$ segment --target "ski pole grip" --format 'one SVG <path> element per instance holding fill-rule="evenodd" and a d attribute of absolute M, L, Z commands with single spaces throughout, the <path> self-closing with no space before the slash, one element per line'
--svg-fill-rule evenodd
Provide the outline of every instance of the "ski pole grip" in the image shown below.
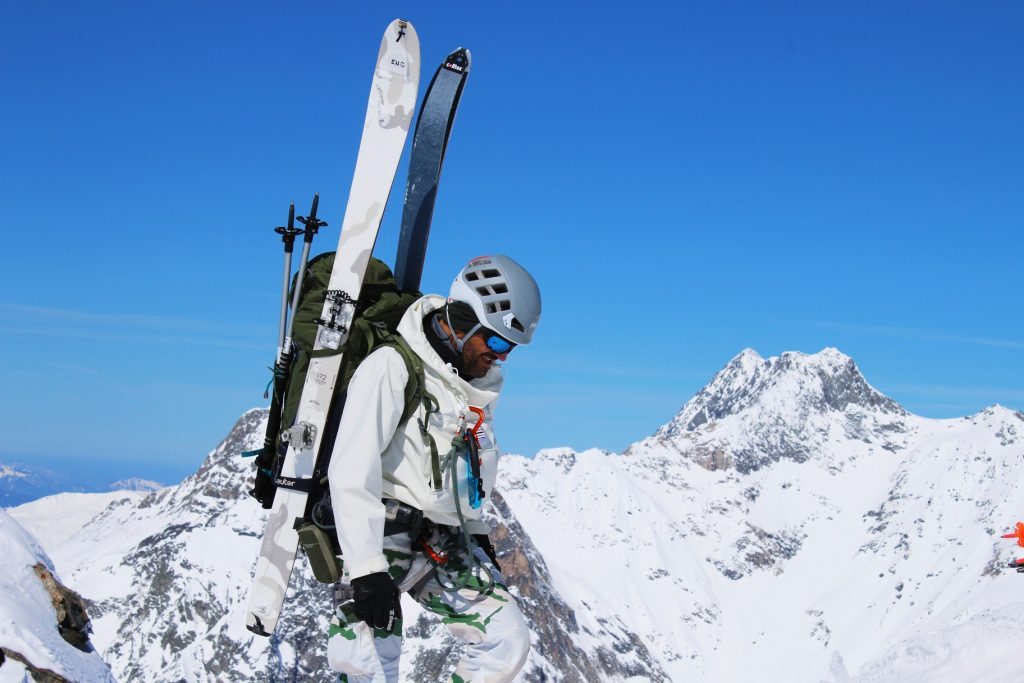
<path fill-rule="evenodd" d="M 305 227 L 304 241 L 307 245 L 312 242 L 313 238 L 320 228 L 326 226 L 326 222 L 318 219 L 317 216 L 319 197 L 319 193 L 315 193 L 311 209 L 308 217 L 299 216 L 299 220 Z"/>
<path fill-rule="evenodd" d="M 291 202 L 290 205 L 287 226 L 280 226 L 275 228 L 275 232 L 281 235 L 284 243 L 286 254 L 292 254 L 294 242 L 296 236 L 302 231 L 294 227 L 295 215 L 294 202 Z"/>

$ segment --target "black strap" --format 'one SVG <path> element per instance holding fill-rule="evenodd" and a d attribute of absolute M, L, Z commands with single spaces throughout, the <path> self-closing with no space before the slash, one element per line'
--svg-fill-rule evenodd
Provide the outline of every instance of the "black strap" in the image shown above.
<path fill-rule="evenodd" d="M 298 479 L 279 476 L 274 481 L 275 487 L 303 492 L 309 494 L 313 492 L 320 484 L 320 480 L 312 478 Z"/>
<path fill-rule="evenodd" d="M 420 536 L 427 521 L 422 511 L 412 506 L 393 499 L 384 499 L 384 505 L 393 505 L 396 509 L 396 513 L 393 519 L 385 518 L 384 536 L 388 536 L 400 533 L 408 533 L 414 541 Z"/>

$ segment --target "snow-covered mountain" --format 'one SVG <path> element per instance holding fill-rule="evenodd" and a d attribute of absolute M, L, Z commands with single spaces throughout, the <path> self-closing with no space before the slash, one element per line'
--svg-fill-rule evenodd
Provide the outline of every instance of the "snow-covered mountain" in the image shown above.
<path fill-rule="evenodd" d="M 964 680 L 962 653 L 973 652 L 969 667 L 1002 667 L 1024 680 L 1024 663 L 1005 656 L 1024 628 L 1024 579 L 1003 567 L 1013 549 L 997 536 L 1024 512 L 1024 414 L 996 406 L 964 419 L 932 420 L 912 415 L 868 385 L 852 360 L 831 348 L 814 355 L 791 353 L 765 360 L 749 349 L 735 358 L 667 425 L 620 456 L 599 452 L 545 451 L 532 460 L 516 458 L 503 462 L 504 497 L 549 565 L 557 589 L 582 622 L 618 619 L 644 644 L 669 680 L 734 681 L 769 672 L 773 680 L 815 681 L 863 676 L 863 680 L 919 680 Z M 953 634 L 975 634 L 978 640 L 962 642 Z"/>
<path fill-rule="evenodd" d="M 123 479 L 113 482 L 109 485 L 109 490 L 117 492 L 123 491 L 144 492 L 150 492 L 158 490 L 166 485 L 155 481 L 139 478 Z"/>
<path fill-rule="evenodd" d="M 8 509 L 7 512 L 37 539 L 44 548 L 53 549 L 76 534 L 84 526 L 103 510 L 113 504 L 134 504 L 147 494 L 141 491 L 117 490 L 109 493 L 62 493 L 46 496 Z"/>
<path fill-rule="evenodd" d="M 79 591 L 88 597 L 95 631 L 94 641 L 121 680 L 179 681 L 329 680 L 324 651 L 330 604 L 329 588 L 316 582 L 303 561 L 293 578 L 289 600 L 273 640 L 256 637 L 244 629 L 244 610 L 259 542 L 267 515 L 245 492 L 251 483 L 251 465 L 237 455 L 262 443 L 266 411 L 254 410 L 244 414 L 221 445 L 211 453 L 200 470 L 179 485 L 158 491 L 133 504 L 114 504 L 103 510 L 74 536 L 51 550 L 56 561 Z M 523 532 L 508 534 L 507 528 L 517 528 L 508 510 L 495 495 L 494 516 L 507 521 L 497 540 L 524 597 L 524 610 L 544 626 L 531 663 L 535 678 L 576 671 L 578 680 L 594 680 L 601 672 L 626 670 L 630 663 L 611 648 L 600 655 L 580 649 L 549 610 L 571 619 L 572 611 L 552 589 L 544 563 Z M 407 645 L 404 662 L 408 681 L 440 680 L 456 645 L 441 625 L 410 601 L 405 606 Z"/>
<path fill-rule="evenodd" d="M 50 559 L 32 536 L 4 511 L 0 510 L 0 643 L 0 681 L 43 680 L 58 683 L 65 681 L 87 681 L 99 683 L 113 680 L 110 670 L 88 640 L 87 614 L 83 611 L 81 598 L 61 584 Z"/>
<path fill-rule="evenodd" d="M 16 506 L 28 501 L 67 490 L 74 490 L 74 483 L 47 469 L 31 467 L 18 463 L 0 464 L 0 507 Z"/>
<path fill-rule="evenodd" d="M 12 463 L 0 463 L 0 507 L 12 507 L 60 493 L 86 493 L 115 491 L 152 491 L 161 488 L 164 484 L 139 478 L 123 479 L 108 484 L 109 479 L 104 479 L 101 472 L 92 472 L 87 476 L 83 476 L 77 471 L 73 473 L 63 470 L 59 473 L 43 466 Z"/>
<path fill-rule="evenodd" d="M 667 425 L 619 455 L 598 451 L 546 450 L 531 459 L 515 456 L 503 458 L 493 509 L 499 555 L 534 632 L 534 650 L 521 680 L 745 680 L 752 675 L 792 681 L 905 680 L 1024 679 L 1024 665 L 1015 654 L 1024 622 L 1024 578 L 1003 567 L 1013 548 L 997 536 L 1024 513 L 1024 414 L 995 406 L 971 417 L 936 421 L 912 415 L 869 385 L 852 360 L 832 348 L 813 355 L 795 353 L 764 359 L 748 349 L 735 358 Z M 329 680 L 322 658 L 330 595 L 300 564 L 278 632 L 268 641 L 245 631 L 243 611 L 265 513 L 246 494 L 251 467 L 236 454 L 261 443 L 265 411 L 247 412 L 195 474 L 176 486 L 107 508 L 51 553 L 67 582 L 90 600 L 95 642 L 120 680 Z M 437 622 L 407 602 L 404 675 L 408 681 L 440 680 L 457 647 Z"/>

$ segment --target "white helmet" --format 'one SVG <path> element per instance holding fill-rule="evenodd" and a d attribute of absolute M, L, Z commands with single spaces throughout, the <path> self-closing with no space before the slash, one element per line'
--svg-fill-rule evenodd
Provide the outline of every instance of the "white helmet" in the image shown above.
<path fill-rule="evenodd" d="M 450 291 L 450 300 L 466 302 L 472 307 L 481 324 L 514 344 L 521 345 L 529 344 L 540 319 L 541 311 L 541 299 L 538 285 L 531 275 L 513 259 L 503 255 L 480 256 L 470 261 L 455 278 Z"/>

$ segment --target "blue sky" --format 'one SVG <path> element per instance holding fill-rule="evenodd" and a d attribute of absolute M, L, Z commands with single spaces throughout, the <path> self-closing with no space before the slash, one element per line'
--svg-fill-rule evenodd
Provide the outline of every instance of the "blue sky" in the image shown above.
<path fill-rule="evenodd" d="M 59 457 L 172 481 L 194 470 L 243 410 L 260 405 L 276 343 L 280 242 L 273 232 L 293 199 L 303 214 L 316 190 L 328 225 L 314 246 L 332 249 L 347 195 L 378 36 L 396 15 L 413 20 L 421 40 L 425 75 L 455 46 L 470 48 L 474 64 L 447 156 L 423 288 L 443 292 L 461 263 L 483 252 L 506 252 L 531 269 L 543 287 L 545 312 L 534 346 L 513 352 L 497 424 L 504 449 L 526 453 L 558 444 L 620 450 L 663 424 L 732 357 L 748 346 L 765 356 L 835 346 L 855 359 L 870 382 L 914 412 L 931 417 L 965 416 L 995 402 L 1024 409 L 1024 344 L 1020 279 L 1024 224 L 1024 53 L 1020 39 L 1024 10 L 1016 3 L 634 3 L 610 7 L 525 3 L 499 8 L 413 3 L 8 3 L 0 20 L 0 150 L 0 219 L 9 255 L 0 276 L 0 330 L 4 332 L 1 459 L 52 463 Z M 402 166 L 376 253 L 392 261 L 405 178 Z"/>

